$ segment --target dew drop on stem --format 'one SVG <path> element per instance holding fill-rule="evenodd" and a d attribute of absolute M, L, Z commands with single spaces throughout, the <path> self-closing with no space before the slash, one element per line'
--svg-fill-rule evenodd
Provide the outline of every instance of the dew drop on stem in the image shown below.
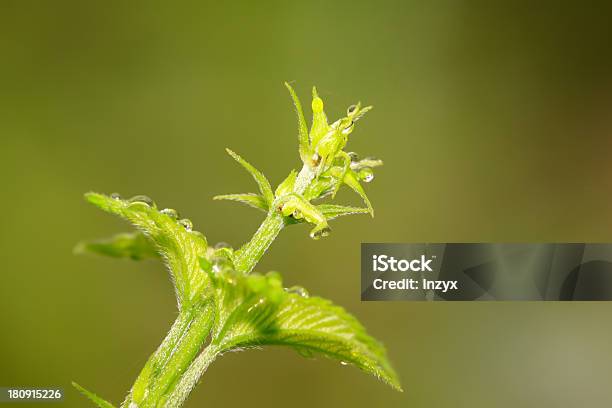
<path fill-rule="evenodd" d="M 117 200 L 121 200 L 122 198 L 120 194 L 115 192 L 110 195 L 111 198 Z"/>

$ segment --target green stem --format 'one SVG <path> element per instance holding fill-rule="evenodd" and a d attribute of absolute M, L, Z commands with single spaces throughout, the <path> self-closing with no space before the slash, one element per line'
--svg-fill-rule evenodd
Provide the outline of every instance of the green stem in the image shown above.
<path fill-rule="evenodd" d="M 249 242 L 248 242 L 236 252 L 234 259 L 234 266 L 236 270 L 245 273 L 251 272 L 254 267 L 283 228 L 285 224 L 284 218 L 273 205 L 262 223 Z"/>
<path fill-rule="evenodd" d="M 180 313 L 165 339 L 153 355 L 148 360 L 135 382 L 130 393 L 123 406 L 129 406 L 132 402 L 140 408 L 170 406 L 164 403 L 174 391 L 205 342 L 210 332 L 213 322 L 214 313 L 210 304 L 190 307 L 191 308 Z"/>
<path fill-rule="evenodd" d="M 136 380 L 128 397 L 122 406 L 129 408 L 133 402 L 138 408 L 159 407 L 177 407 L 182 404 L 198 381 L 202 374 L 220 351 L 211 344 L 198 355 L 210 332 L 213 322 L 214 313 L 209 305 L 196 304 L 180 313 L 167 336 L 157 350 L 149 359 Z M 283 215 L 276 209 L 276 200 L 272 205 L 266 217 L 249 242 L 237 251 L 234 257 L 234 266 L 237 271 L 249 274 L 286 224 Z M 304 165 L 297 178 L 293 191 L 301 195 L 314 177 L 314 173 L 309 166 Z"/>
<path fill-rule="evenodd" d="M 312 181 L 316 173 L 308 164 L 304 164 L 297 177 L 296 176 L 296 180 L 293 191 L 298 194 L 302 194 L 308 186 Z"/>
<path fill-rule="evenodd" d="M 189 367 L 176 386 L 173 392 L 167 399 L 166 406 L 171 407 L 180 407 L 184 402 L 199 381 L 202 375 L 207 369 L 209 365 L 213 362 L 219 353 L 220 350 L 214 346 L 210 345 L 201 352 Z"/>
<path fill-rule="evenodd" d="M 250 273 L 255 266 L 281 231 L 285 224 L 284 218 L 277 209 L 275 204 L 279 198 L 279 196 L 272 205 L 265 219 L 253 236 L 249 242 L 248 242 L 237 251 L 234 258 L 234 266 L 236 270 L 245 273 Z M 304 164 L 296 179 L 293 192 L 301 195 L 314 178 L 315 173 L 310 166 Z"/>

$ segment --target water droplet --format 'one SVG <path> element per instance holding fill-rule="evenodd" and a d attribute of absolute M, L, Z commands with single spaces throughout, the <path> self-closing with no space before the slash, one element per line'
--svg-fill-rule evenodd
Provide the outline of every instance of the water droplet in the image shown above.
<path fill-rule="evenodd" d="M 231 245 L 229 243 L 223 242 L 219 242 L 215 244 L 214 248 L 217 249 L 227 248 L 231 248 Z"/>
<path fill-rule="evenodd" d="M 350 105 L 347 109 L 347 116 L 349 116 L 354 113 L 355 113 L 356 109 L 357 109 L 357 105 Z"/>
<path fill-rule="evenodd" d="M 185 219 L 181 219 L 177 222 L 185 228 L 185 230 L 191 232 L 193 228 L 193 225 L 190 219 L 184 218 Z"/>
<path fill-rule="evenodd" d="M 173 209 L 169 208 L 165 208 L 160 211 L 161 213 L 166 215 L 175 220 L 179 218 L 179 215 L 177 211 Z"/>
<path fill-rule="evenodd" d="M 229 261 L 226 257 L 222 256 L 216 256 L 212 258 L 212 271 L 216 273 L 220 272 L 227 268 L 231 268 L 231 265 Z"/>
<path fill-rule="evenodd" d="M 347 135 L 351 133 L 353 129 L 354 125 L 354 123 L 352 120 L 349 125 L 348 125 L 343 129 L 342 129 L 341 133 L 345 135 Z"/>
<path fill-rule="evenodd" d="M 374 178 L 374 174 L 371 168 L 366 167 L 366 168 L 361 169 L 358 174 L 359 179 L 367 183 L 371 182 Z"/>
<path fill-rule="evenodd" d="M 143 204 L 149 207 L 155 207 L 155 202 L 149 197 L 145 195 L 137 195 L 132 197 L 127 201 L 131 204 L 139 204 L 137 205 Z"/>
<path fill-rule="evenodd" d="M 340 364 L 344 366 L 348 366 L 346 365 L 350 364 L 344 361 L 340 361 Z"/>
<path fill-rule="evenodd" d="M 313 239 L 317 240 L 323 237 L 328 237 L 331 231 L 331 230 L 328 226 L 318 230 L 315 230 L 311 231 L 310 236 Z"/>
<path fill-rule="evenodd" d="M 311 359 L 314 358 L 315 354 L 314 352 L 309 349 L 303 348 L 295 348 L 299 355 L 305 358 Z"/>
<path fill-rule="evenodd" d="M 296 294 L 304 298 L 308 298 L 310 296 L 309 295 L 308 291 L 304 288 L 300 286 L 293 286 L 289 288 L 284 289 L 287 293 Z"/>
<path fill-rule="evenodd" d="M 349 152 L 347 153 L 350 158 L 351 162 L 357 162 L 359 159 L 359 155 L 357 153 L 353 152 Z"/>
<path fill-rule="evenodd" d="M 110 195 L 111 198 L 117 200 L 121 200 L 122 198 L 120 194 L 115 192 Z"/>

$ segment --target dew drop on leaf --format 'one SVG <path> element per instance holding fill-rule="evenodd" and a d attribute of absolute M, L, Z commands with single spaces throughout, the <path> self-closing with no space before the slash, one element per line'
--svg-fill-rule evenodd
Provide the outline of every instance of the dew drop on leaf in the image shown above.
<path fill-rule="evenodd" d="M 184 218 L 185 219 L 181 219 L 177 222 L 185 228 L 185 230 L 191 232 L 193 228 L 193 225 L 190 219 Z"/>
<path fill-rule="evenodd" d="M 340 361 L 340 364 L 344 366 L 348 366 L 346 365 L 350 364 L 344 361 Z"/>
<path fill-rule="evenodd" d="M 144 204 L 148 206 L 149 207 L 155 207 L 155 202 L 149 197 L 145 195 L 137 195 L 132 197 L 127 201 L 131 204 Z"/>
<path fill-rule="evenodd" d="M 177 211 L 173 209 L 169 208 L 165 208 L 160 211 L 160 213 L 164 214 L 175 220 L 179 218 L 179 215 Z"/>
<path fill-rule="evenodd" d="M 221 258 L 217 257 L 212 259 L 212 270 L 215 274 L 216 273 L 220 272 L 223 268 L 225 262 L 224 261 L 220 261 Z"/>
<path fill-rule="evenodd" d="M 117 200 L 121 200 L 122 198 L 120 194 L 115 192 L 110 195 L 111 198 Z"/>
<path fill-rule="evenodd" d="M 315 354 L 314 352 L 309 349 L 298 347 L 295 348 L 295 349 L 297 353 L 301 356 L 305 358 L 311 359 L 314 358 Z"/>
<path fill-rule="evenodd" d="M 326 237 L 330 235 L 331 229 L 328 227 L 324 227 L 324 228 L 317 230 L 311 232 L 310 235 L 311 238 L 317 240 L 323 237 Z"/>
<path fill-rule="evenodd" d="M 358 174 L 360 180 L 361 180 L 367 183 L 371 182 L 374 178 L 374 174 L 371 168 L 366 167 L 366 168 L 361 169 Z"/>
<path fill-rule="evenodd" d="M 284 289 L 287 293 L 296 294 L 304 298 L 308 298 L 310 296 L 309 295 L 308 291 L 304 288 L 300 286 L 293 286 L 289 288 Z"/>
<path fill-rule="evenodd" d="M 350 124 L 345 127 L 341 132 L 344 135 L 348 135 L 352 130 L 354 126 L 354 122 L 352 121 L 351 120 Z"/>

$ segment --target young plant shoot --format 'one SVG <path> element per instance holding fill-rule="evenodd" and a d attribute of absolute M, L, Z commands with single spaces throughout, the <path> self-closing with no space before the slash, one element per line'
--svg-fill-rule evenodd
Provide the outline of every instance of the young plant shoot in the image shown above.
<path fill-rule="evenodd" d="M 401 390 L 398 378 L 389 363 L 383 346 L 368 334 L 356 318 L 327 300 L 311 295 L 298 285 L 285 289 L 280 274 L 273 272 L 262 275 L 251 271 L 283 228 L 295 224 L 309 224 L 311 239 L 325 238 L 331 231 L 329 222 L 337 217 L 354 214 L 373 214 L 373 208 L 361 185 L 373 179 L 373 168 L 382 165 L 382 161 L 372 158 L 359 159 L 357 155 L 344 150 L 357 122 L 372 108 L 356 104 L 349 107 L 345 116 L 329 125 L 323 104 L 314 87 L 312 93 L 312 125 L 308 128 L 300 101 L 291 86 L 286 83 L 297 113 L 300 171 L 293 170 L 274 190 L 261 171 L 228 148 L 228 154 L 250 173 L 260 192 L 222 195 L 213 199 L 237 201 L 262 211 L 266 216 L 251 240 L 235 250 L 224 244 L 210 246 L 202 233 L 194 230 L 191 221 L 180 217 L 175 209 L 161 209 L 148 197 L 139 195 L 126 200 L 117 194 L 86 193 L 85 197 L 92 204 L 107 212 L 120 216 L 136 227 L 136 232 L 119 234 L 109 239 L 78 244 L 77 251 L 137 260 L 151 258 L 161 259 L 169 269 L 176 293 L 179 314 L 162 343 L 150 357 L 121 405 L 126 408 L 181 407 L 212 361 L 226 352 L 269 345 L 286 345 L 307 356 L 322 355 L 356 367 L 379 378 L 397 390 Z M 343 184 L 355 191 L 364 202 L 364 208 L 320 202 L 326 198 L 333 199 Z M 73 385 L 99 407 L 113 407 L 113 405 L 78 385 Z"/>

